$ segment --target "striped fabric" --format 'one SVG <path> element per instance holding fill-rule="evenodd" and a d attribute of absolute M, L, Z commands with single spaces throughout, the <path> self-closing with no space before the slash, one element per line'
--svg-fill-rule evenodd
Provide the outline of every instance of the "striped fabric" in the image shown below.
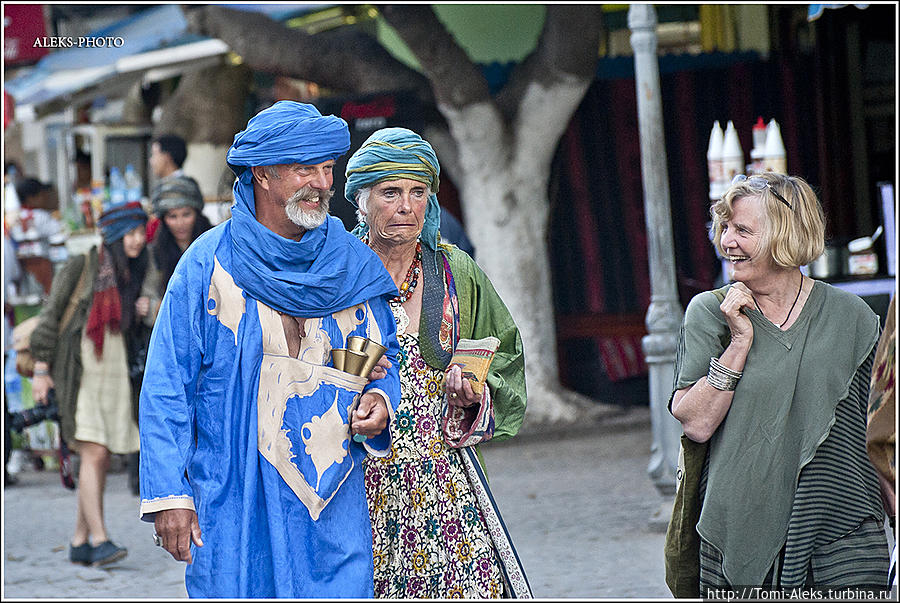
<path fill-rule="evenodd" d="M 642 335 L 614 335 L 598 337 L 597 341 L 601 362 L 607 376 L 612 383 L 633 377 L 647 374 L 648 370 L 642 350 Z"/>
<path fill-rule="evenodd" d="M 763 585 L 739 585 L 791 587 L 806 586 L 858 586 L 881 587 L 887 585 L 889 554 L 882 524 L 884 516 L 876 476 L 866 454 L 865 441 L 869 377 L 874 357 L 874 350 L 854 375 L 848 396 L 837 405 L 834 425 L 825 441 L 819 446 L 814 457 L 801 471 L 782 556 L 775 560 Z M 721 553 L 701 537 L 700 556 L 700 573 L 701 591 L 729 586 L 723 574 Z M 705 496 L 708 458 L 700 482 L 701 497 Z"/>

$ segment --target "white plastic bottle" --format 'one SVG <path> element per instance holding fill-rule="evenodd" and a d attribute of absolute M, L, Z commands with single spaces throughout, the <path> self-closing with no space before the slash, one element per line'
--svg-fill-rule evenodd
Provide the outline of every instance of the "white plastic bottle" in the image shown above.
<path fill-rule="evenodd" d="M 709 186 L 709 199 L 715 201 L 721 196 L 722 170 L 722 155 L 724 136 L 722 129 L 718 120 L 716 120 L 711 131 L 710 136 L 707 154 Z"/>
<path fill-rule="evenodd" d="M 765 171 L 786 174 L 786 153 L 779 126 L 774 117 L 769 123 L 767 128 L 765 148 L 763 156 L 764 167 Z"/>
<path fill-rule="evenodd" d="M 764 172 L 764 158 L 767 127 L 761 115 L 752 129 L 753 145 L 751 152 L 751 161 L 748 168 L 748 175 Z"/>
<path fill-rule="evenodd" d="M 15 186 L 15 182 L 17 178 L 17 171 L 15 166 L 10 166 L 9 177 L 8 181 L 5 186 L 4 192 L 3 207 L 4 212 L 14 215 L 18 213 L 21 208 Z"/>
<path fill-rule="evenodd" d="M 125 171 L 126 201 L 131 202 L 136 201 L 140 202 L 142 198 L 142 185 L 140 177 L 137 174 L 132 164 L 128 164 Z"/>
<path fill-rule="evenodd" d="M 126 187 L 125 180 L 122 175 L 117 166 L 112 166 L 110 170 L 109 206 L 115 206 L 123 204 L 126 202 Z"/>
<path fill-rule="evenodd" d="M 745 166 L 744 156 L 734 124 L 729 120 L 724 134 L 722 167 L 723 175 L 724 188 L 728 187 L 736 175 L 743 173 Z"/>

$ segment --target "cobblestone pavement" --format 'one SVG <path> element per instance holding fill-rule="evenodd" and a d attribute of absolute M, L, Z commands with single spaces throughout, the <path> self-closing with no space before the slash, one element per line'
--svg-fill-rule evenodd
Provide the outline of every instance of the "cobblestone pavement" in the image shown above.
<path fill-rule="evenodd" d="M 486 444 L 483 450 L 493 491 L 537 598 L 643 598 L 670 597 L 663 578 L 663 534 L 649 528 L 649 518 L 660 507 L 660 498 L 646 473 L 650 444 L 649 411 L 640 407 L 564 434 L 559 431 L 523 435 L 509 442 Z M 69 538 L 74 525 L 75 493 L 62 487 L 57 471 L 25 471 L 19 474 L 19 484 L 4 489 L 4 533 L 3 598 L 186 598 L 183 580 L 184 567 L 152 544 L 152 525 L 139 521 L 137 498 L 130 493 L 125 472 L 109 474 L 105 503 L 110 538 L 130 552 L 126 558 L 106 570 L 73 565 L 67 561 Z"/>

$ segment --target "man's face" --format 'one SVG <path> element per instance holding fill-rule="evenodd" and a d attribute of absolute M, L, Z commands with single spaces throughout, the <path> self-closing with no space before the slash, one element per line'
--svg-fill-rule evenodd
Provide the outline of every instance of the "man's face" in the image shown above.
<path fill-rule="evenodd" d="M 284 206 L 287 217 L 295 224 L 307 230 L 315 229 L 323 223 L 327 217 L 329 209 L 329 202 L 332 194 L 334 160 L 328 161 L 313 165 L 301 164 L 291 164 L 274 166 L 281 178 L 269 178 L 270 191 L 274 198 Z"/>
<path fill-rule="evenodd" d="M 169 154 L 162 151 L 159 143 L 154 142 L 151 146 L 151 153 L 149 159 L 150 168 L 157 178 L 162 178 L 172 173 L 174 164 Z"/>

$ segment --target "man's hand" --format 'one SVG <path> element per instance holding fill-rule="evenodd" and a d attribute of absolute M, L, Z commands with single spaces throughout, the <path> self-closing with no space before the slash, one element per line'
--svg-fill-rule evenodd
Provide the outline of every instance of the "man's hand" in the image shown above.
<path fill-rule="evenodd" d="M 198 518 L 195 511 L 188 509 L 170 509 L 157 512 L 154 521 L 155 530 L 162 542 L 163 548 L 170 553 L 175 560 L 192 563 L 192 556 L 190 550 L 191 540 L 197 546 L 203 546 Z"/>
<path fill-rule="evenodd" d="M 383 397 L 379 394 L 370 392 L 362 393 L 356 409 L 351 416 L 350 428 L 352 434 L 361 434 L 368 437 L 374 437 L 381 433 L 387 425 L 389 414 Z"/>
<path fill-rule="evenodd" d="M 369 382 L 384 378 L 387 374 L 387 370 L 391 368 L 392 364 L 388 359 L 387 355 L 383 355 L 378 362 L 373 368 L 368 376 L 368 380 Z"/>

